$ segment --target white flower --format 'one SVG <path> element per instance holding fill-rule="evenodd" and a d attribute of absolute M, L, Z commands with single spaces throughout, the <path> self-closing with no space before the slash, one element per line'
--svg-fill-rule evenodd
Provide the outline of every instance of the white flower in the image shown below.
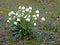
<path fill-rule="evenodd" d="M 10 17 L 9 20 L 12 20 Z"/>
<path fill-rule="evenodd" d="M 11 21 L 7 20 L 8 23 Z"/>
<path fill-rule="evenodd" d="M 13 19 L 17 18 L 15 17 L 17 16 L 13 16 Z"/>
<path fill-rule="evenodd" d="M 34 27 L 35 26 L 38 24 L 34 23 Z"/>
<path fill-rule="evenodd" d="M 18 8 L 21 9 L 23 7 L 19 6 Z"/>
<path fill-rule="evenodd" d="M 36 17 L 36 15 L 33 15 L 33 17 Z"/>
<path fill-rule="evenodd" d="M 22 10 L 23 13 L 25 13 L 25 10 Z"/>
<path fill-rule="evenodd" d="M 15 25 L 17 25 L 17 22 L 14 22 Z"/>
<path fill-rule="evenodd" d="M 11 13 L 8 13 L 8 16 L 11 16 Z"/>
<path fill-rule="evenodd" d="M 34 19 L 37 20 L 36 16 Z"/>
<path fill-rule="evenodd" d="M 14 11 L 9 12 L 12 13 L 14 13 Z"/>
<path fill-rule="evenodd" d="M 42 17 L 41 20 L 44 21 L 45 21 L 45 17 Z"/>
<path fill-rule="evenodd" d="M 35 15 L 38 17 L 39 17 L 39 14 Z"/>
<path fill-rule="evenodd" d="M 26 21 L 30 22 L 30 18 L 27 18 Z"/>
<path fill-rule="evenodd" d="M 19 17 L 18 19 L 17 17 L 17 21 L 20 21 Z"/>
<path fill-rule="evenodd" d="M 27 17 L 30 18 L 32 16 L 30 15 Z"/>
<path fill-rule="evenodd" d="M 23 17 L 26 19 L 27 17 L 27 15 Z"/>
<path fill-rule="evenodd" d="M 29 8 L 26 8 L 26 11 L 29 11 Z"/>
<path fill-rule="evenodd" d="M 8 17 L 9 16 L 13 15 L 11 14 L 15 15 L 14 11 L 12 11 L 8 13 Z"/>
<path fill-rule="evenodd" d="M 16 12 L 16 16 L 18 16 L 18 12 Z"/>
<path fill-rule="evenodd" d="M 12 11 L 10 13 L 15 15 L 15 13 L 16 12 Z"/>
<path fill-rule="evenodd" d="M 29 9 L 32 10 L 32 8 L 33 7 L 29 6 Z"/>
<path fill-rule="evenodd" d="M 36 13 L 39 13 L 39 10 L 36 10 Z"/>
<path fill-rule="evenodd" d="M 29 14 L 30 13 L 33 11 L 29 10 Z"/>
<path fill-rule="evenodd" d="M 25 8 L 23 5 L 22 9 L 24 10 Z"/>

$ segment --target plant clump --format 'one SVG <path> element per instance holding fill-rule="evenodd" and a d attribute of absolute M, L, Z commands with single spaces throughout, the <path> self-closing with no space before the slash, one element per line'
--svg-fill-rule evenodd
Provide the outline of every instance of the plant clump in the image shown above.
<path fill-rule="evenodd" d="M 26 36 L 28 36 L 32 34 L 34 29 L 35 26 L 36 28 L 38 17 L 39 19 L 39 10 L 33 11 L 33 9 L 30 5 L 27 9 L 25 6 L 20 6 L 19 5 L 18 10 L 17 12 L 12 11 L 8 13 L 8 17 L 9 17 L 7 21 L 8 24 L 9 22 L 12 32 L 15 32 L 13 34 L 14 38 L 20 40 L 18 39 L 22 39 Z"/>

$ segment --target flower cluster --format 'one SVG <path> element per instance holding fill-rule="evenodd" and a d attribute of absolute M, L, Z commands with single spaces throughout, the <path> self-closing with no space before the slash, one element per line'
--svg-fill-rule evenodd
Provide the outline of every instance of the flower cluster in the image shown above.
<path fill-rule="evenodd" d="M 18 35 L 19 39 L 23 38 L 24 36 L 30 35 L 32 33 L 32 30 L 35 30 L 33 29 L 35 25 L 36 26 L 37 25 L 37 21 L 39 16 L 39 10 L 37 10 L 36 11 L 32 9 L 32 7 L 30 6 L 27 8 L 25 6 L 20 6 L 18 7 L 18 11 L 15 12 L 14 11 L 12 11 L 8 13 L 8 15 L 9 17 L 7 21 L 8 23 L 11 23 L 12 22 L 13 25 L 11 26 L 12 28 L 11 30 L 14 30 L 14 32 L 16 32 L 14 33 L 16 38 L 16 35 Z M 16 33 L 16 34 L 15 33 Z"/>
<path fill-rule="evenodd" d="M 32 22 L 35 27 L 36 25 L 36 20 L 38 19 L 39 15 L 39 10 L 37 10 L 34 12 L 33 12 L 32 7 L 30 5 L 27 9 L 25 6 L 19 6 L 18 8 L 20 9 L 16 12 L 12 11 L 8 13 L 9 18 L 8 18 L 7 22 L 10 23 L 10 21 L 16 19 L 14 22 L 15 25 L 17 25 L 17 22 L 22 20 L 20 19 L 23 18 L 28 22 Z M 32 14 L 34 13 L 35 13 L 36 14 Z M 45 20 L 44 18 L 43 20 Z"/>

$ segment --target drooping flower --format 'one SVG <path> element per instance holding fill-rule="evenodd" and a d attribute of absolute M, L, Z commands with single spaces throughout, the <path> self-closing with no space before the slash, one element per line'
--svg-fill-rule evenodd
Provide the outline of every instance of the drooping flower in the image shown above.
<path fill-rule="evenodd" d="M 25 6 L 23 6 L 22 8 L 24 11 L 25 7 Z"/>
<path fill-rule="evenodd" d="M 16 12 L 12 11 L 8 13 L 8 16 L 11 16 L 12 14 L 15 15 L 15 13 Z"/>
<path fill-rule="evenodd" d="M 34 27 L 35 26 L 38 24 L 34 23 Z"/>
<path fill-rule="evenodd" d="M 33 17 L 36 17 L 36 15 L 33 15 Z"/>
<path fill-rule="evenodd" d="M 27 17 L 27 15 L 23 17 L 26 19 Z"/>
<path fill-rule="evenodd" d="M 23 13 L 25 13 L 25 10 L 22 10 Z"/>
<path fill-rule="evenodd" d="M 36 16 L 34 19 L 35 20 L 37 20 Z"/>
<path fill-rule="evenodd" d="M 23 7 L 19 6 L 19 10 L 20 9 Z"/>
<path fill-rule="evenodd" d="M 30 22 L 30 18 L 27 18 L 26 21 L 29 22 Z"/>
<path fill-rule="evenodd" d="M 27 17 L 30 18 L 32 16 L 30 15 Z"/>
<path fill-rule="evenodd" d="M 24 15 L 24 13 L 21 14 Z"/>
<path fill-rule="evenodd" d="M 12 20 L 10 16 L 9 20 Z"/>
<path fill-rule="evenodd" d="M 8 16 L 11 16 L 11 13 L 8 13 Z"/>
<path fill-rule="evenodd" d="M 20 18 L 22 16 L 18 15 L 17 17 Z"/>
<path fill-rule="evenodd" d="M 18 16 L 19 15 L 17 11 L 15 15 Z"/>
<path fill-rule="evenodd" d="M 56 19 L 59 20 L 59 18 Z"/>
<path fill-rule="evenodd" d="M 45 21 L 45 17 L 42 17 L 41 20 L 44 21 Z"/>
<path fill-rule="evenodd" d="M 29 8 L 26 8 L 26 11 L 29 11 Z"/>
<path fill-rule="evenodd" d="M 13 19 L 17 18 L 15 17 L 17 16 L 13 16 Z"/>
<path fill-rule="evenodd" d="M 11 21 L 7 20 L 8 23 Z"/>
<path fill-rule="evenodd" d="M 58 16 L 57 15 L 57 19 L 58 21 L 60 17 Z"/>
<path fill-rule="evenodd" d="M 37 17 L 39 17 L 39 14 L 36 14 Z"/>
<path fill-rule="evenodd" d="M 16 12 L 12 11 L 10 13 L 15 15 L 15 13 Z"/>
<path fill-rule="evenodd" d="M 17 22 L 14 22 L 15 25 L 17 25 Z"/>
<path fill-rule="evenodd" d="M 30 13 L 33 11 L 29 10 L 29 14 Z"/>
<path fill-rule="evenodd" d="M 32 8 L 33 7 L 29 6 L 29 9 L 32 10 Z"/>
<path fill-rule="evenodd" d="M 39 10 L 36 10 L 36 13 L 39 13 Z"/>
<path fill-rule="evenodd" d="M 20 21 L 20 18 L 17 18 L 17 21 Z"/>

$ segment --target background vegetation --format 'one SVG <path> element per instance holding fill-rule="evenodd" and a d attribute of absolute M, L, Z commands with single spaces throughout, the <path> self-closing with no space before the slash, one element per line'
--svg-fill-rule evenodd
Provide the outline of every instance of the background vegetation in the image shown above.
<path fill-rule="evenodd" d="M 3 25 L 0 21 L 0 26 L 1 24 L 0 29 L 0 45 L 60 45 L 60 17 L 59 20 L 57 20 L 57 17 L 60 16 L 60 0 L 0 0 L 0 15 L 4 20 Z M 7 26 L 7 25 L 6 21 L 8 12 L 10 12 L 12 10 L 16 11 L 19 5 L 29 7 L 27 6 L 32 6 L 34 10 L 37 9 L 41 10 L 40 11 L 40 19 L 42 16 L 46 18 L 46 21 L 45 22 L 41 22 L 41 20 L 39 19 L 37 28 L 35 32 L 35 33 L 38 32 L 38 33 L 34 35 L 37 35 L 34 39 L 21 41 L 16 43 L 12 37 L 12 33 Z M 52 28 L 50 28 L 49 23 L 51 20 L 52 22 Z"/>

